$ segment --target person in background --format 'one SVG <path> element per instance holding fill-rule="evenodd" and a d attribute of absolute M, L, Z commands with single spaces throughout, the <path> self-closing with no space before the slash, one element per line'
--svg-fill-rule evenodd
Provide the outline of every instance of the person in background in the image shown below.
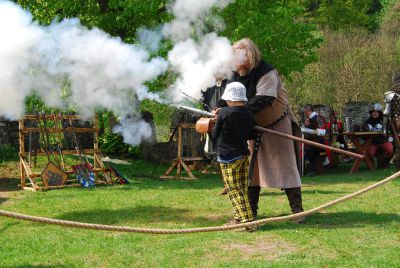
<path fill-rule="evenodd" d="M 324 144 L 324 138 L 326 134 L 324 119 L 316 112 L 311 104 L 304 105 L 304 113 L 305 117 L 304 127 L 301 128 L 302 133 L 304 134 L 304 138 L 308 140 Z M 320 156 L 320 153 L 324 151 L 323 149 L 308 145 L 304 146 L 305 153 L 305 157 L 309 160 L 308 172 L 307 176 L 314 176 L 318 173 L 317 167 Z"/>
<path fill-rule="evenodd" d="M 221 98 L 227 101 L 228 107 L 219 108 L 215 125 L 212 130 L 212 134 L 217 147 L 217 160 L 220 164 L 221 169 L 224 181 L 228 191 L 228 195 L 234 209 L 234 218 L 226 224 L 233 224 L 249 222 L 255 220 L 248 199 L 248 178 L 249 162 L 248 158 L 249 152 L 247 142 L 254 137 L 254 121 L 252 113 L 244 106 L 247 101 L 246 94 L 246 88 L 240 83 L 234 82 L 228 84 L 224 93 Z"/>
<path fill-rule="evenodd" d="M 255 116 L 255 120 L 260 127 L 265 127 L 272 130 L 292 135 L 301 136 L 300 129 L 296 119 L 289 107 L 289 99 L 287 91 L 284 87 L 280 77 L 276 69 L 265 61 L 261 59 L 261 53 L 255 44 L 249 38 L 245 38 L 233 44 L 237 71 L 234 72 L 230 81 L 235 81 L 244 84 L 246 88 L 246 95 L 248 99 L 247 105 L 249 109 Z M 261 187 L 275 188 L 284 190 L 288 198 L 292 213 L 303 212 L 300 173 L 300 151 L 297 143 L 268 133 L 263 132 L 258 135 L 256 141 L 250 141 L 249 145 L 251 153 L 251 157 L 250 172 L 252 181 L 249 187 L 249 197 L 250 205 L 255 216 L 257 215 L 259 199 Z M 300 217 L 294 220 L 295 223 L 303 223 L 306 218 Z"/>
<path fill-rule="evenodd" d="M 400 71 L 394 71 L 392 78 L 392 84 L 391 89 L 384 94 L 384 99 L 386 107 L 383 113 L 384 115 L 384 128 L 387 124 L 391 127 L 388 129 L 394 137 L 395 141 L 395 154 L 393 158 L 394 163 L 397 171 L 400 171 L 400 142 L 399 138 L 400 128 L 400 95 Z"/>
<path fill-rule="evenodd" d="M 225 89 L 227 83 L 227 79 L 222 75 L 216 74 L 214 75 L 215 81 L 215 85 L 206 89 L 205 91 L 201 91 L 202 96 L 200 100 L 203 105 L 204 110 L 211 112 L 215 112 L 219 108 L 228 106 L 227 105 L 226 101 L 221 99 Z M 215 161 L 216 154 L 216 150 L 215 146 L 212 141 L 213 139 L 209 136 L 212 134 L 207 134 L 206 141 L 204 149 L 205 155 L 207 159 L 209 164 Z M 225 186 L 219 193 L 219 195 L 227 195 L 227 189 Z"/>
<path fill-rule="evenodd" d="M 364 123 L 363 128 L 364 131 L 373 132 L 382 132 L 382 135 L 377 136 L 372 139 L 372 141 L 367 150 L 368 155 L 372 160 L 376 157 L 379 150 L 382 150 L 384 154 L 382 159 L 378 159 L 378 163 L 380 167 L 386 168 L 389 164 L 390 161 L 394 154 L 393 145 L 384 134 L 384 128 L 382 107 L 379 103 L 375 103 L 369 112 L 370 116 Z"/>
<path fill-rule="evenodd" d="M 215 85 L 206 89 L 205 91 L 201 91 L 202 96 L 200 101 L 203 103 L 203 107 L 205 111 L 211 112 L 217 108 L 226 107 L 227 105 L 226 101 L 221 99 L 221 98 L 223 94 L 227 83 L 227 79 L 224 76 L 216 74 L 214 77 L 215 79 Z"/>

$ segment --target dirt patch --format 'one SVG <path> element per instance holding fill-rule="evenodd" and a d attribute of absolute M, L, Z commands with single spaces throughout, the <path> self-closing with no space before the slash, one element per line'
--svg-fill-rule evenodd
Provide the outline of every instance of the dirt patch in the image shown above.
<path fill-rule="evenodd" d="M 262 236 L 255 237 L 254 240 L 248 243 L 245 243 L 241 241 L 237 243 L 233 242 L 225 243 L 220 242 L 222 241 L 214 241 L 212 247 L 214 250 L 205 256 L 206 259 L 212 260 L 227 261 L 231 260 L 232 256 L 235 256 L 235 259 L 246 260 L 277 261 L 281 257 L 301 250 L 294 244 L 292 244 L 284 240 L 280 237 L 273 236 L 270 234 L 266 236 L 259 234 Z M 244 233 L 248 232 L 243 231 Z"/>
<path fill-rule="evenodd" d="M 236 243 L 222 246 L 222 250 L 237 251 L 241 255 L 241 259 L 254 259 L 255 257 L 259 257 L 265 260 L 272 261 L 276 260 L 281 256 L 289 254 L 295 252 L 297 248 L 293 245 L 289 243 L 282 240 L 280 241 L 269 241 L 266 237 L 266 240 L 258 241 L 253 242 L 255 243 L 250 244 L 240 243 Z"/>
<path fill-rule="evenodd" d="M 204 217 L 205 219 L 209 221 L 213 221 L 215 222 L 219 221 L 224 218 L 223 215 L 216 214 L 214 215 L 209 215 Z"/>

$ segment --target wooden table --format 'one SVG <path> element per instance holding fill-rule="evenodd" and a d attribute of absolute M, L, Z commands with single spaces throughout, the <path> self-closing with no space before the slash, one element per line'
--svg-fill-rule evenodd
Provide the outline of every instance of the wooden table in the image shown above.
<path fill-rule="evenodd" d="M 373 159 L 369 158 L 367 152 L 368 147 L 371 145 L 373 138 L 384 134 L 381 132 L 345 132 L 341 134 L 350 139 L 356 148 L 356 153 L 366 156 L 362 159 L 356 158 L 352 167 L 349 173 L 351 174 L 357 172 L 358 172 L 360 164 L 364 161 L 369 171 L 374 169 L 374 164 Z M 366 141 L 363 143 L 360 141 L 362 140 Z"/>

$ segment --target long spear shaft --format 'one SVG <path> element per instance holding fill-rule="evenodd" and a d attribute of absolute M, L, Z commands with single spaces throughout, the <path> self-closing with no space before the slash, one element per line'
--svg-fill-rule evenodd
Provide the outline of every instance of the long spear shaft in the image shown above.
<path fill-rule="evenodd" d="M 253 128 L 259 131 L 272 134 L 281 137 L 293 140 L 302 143 L 312 146 L 317 147 L 322 149 L 326 149 L 337 153 L 349 156 L 358 158 L 363 159 L 365 156 L 351 152 L 347 151 L 337 148 L 319 143 L 308 140 L 291 135 L 275 131 L 270 129 L 264 128 L 257 126 Z"/>
<path fill-rule="evenodd" d="M 285 138 L 292 140 L 309 145 L 314 147 L 318 147 L 318 148 L 330 150 L 339 154 L 341 154 L 349 156 L 359 158 L 364 160 L 365 156 L 333 147 L 322 144 L 301 138 L 291 135 L 283 133 L 269 129 L 260 127 L 259 126 L 255 126 L 254 128 L 259 131 L 264 132 Z M 173 105 L 180 110 L 184 110 L 190 112 L 195 113 L 199 115 L 210 117 L 215 117 L 215 115 L 209 112 L 190 107 L 179 105 Z"/>

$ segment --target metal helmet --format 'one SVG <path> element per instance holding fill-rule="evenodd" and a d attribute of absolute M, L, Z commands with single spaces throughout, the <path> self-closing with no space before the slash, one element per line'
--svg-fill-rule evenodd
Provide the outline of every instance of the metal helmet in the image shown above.
<path fill-rule="evenodd" d="M 370 113 L 374 112 L 372 111 L 377 111 L 381 113 L 382 113 L 382 105 L 380 103 L 376 103 L 374 104 L 373 104 L 369 112 Z"/>

